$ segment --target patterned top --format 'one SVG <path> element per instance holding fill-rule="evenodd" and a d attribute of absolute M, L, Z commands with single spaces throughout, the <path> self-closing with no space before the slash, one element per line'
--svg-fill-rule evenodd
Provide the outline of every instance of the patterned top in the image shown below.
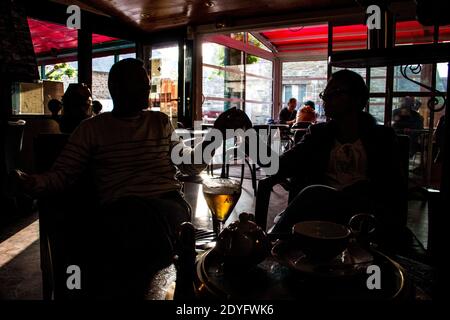
<path fill-rule="evenodd" d="M 175 176 L 178 169 L 187 174 L 198 173 L 205 168 L 205 164 L 197 165 L 183 165 L 176 167 L 171 160 L 171 151 L 181 140 L 171 140 L 174 129 L 167 115 L 160 112 L 148 111 L 143 111 L 138 116 L 126 118 L 117 118 L 109 111 L 83 121 L 70 137 L 66 145 L 50 171 L 44 174 L 35 176 L 35 192 L 47 191 L 55 192 L 74 182 L 79 175 L 88 167 L 92 170 L 96 189 L 101 203 L 107 203 L 122 197 L 131 195 L 151 198 L 170 191 L 180 190 L 181 185 Z M 194 148 L 186 147 L 181 147 L 183 155 L 194 152 Z"/>
<path fill-rule="evenodd" d="M 335 145 L 331 151 L 328 169 L 326 175 L 328 179 L 328 184 L 331 186 L 341 190 L 346 187 L 354 184 L 360 181 L 364 181 L 368 179 L 367 172 L 367 155 L 361 140 L 359 139 L 353 143 L 342 144 L 335 140 Z"/>

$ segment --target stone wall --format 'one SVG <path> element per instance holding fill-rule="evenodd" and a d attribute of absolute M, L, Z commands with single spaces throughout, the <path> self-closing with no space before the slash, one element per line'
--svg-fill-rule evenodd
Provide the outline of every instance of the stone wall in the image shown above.
<path fill-rule="evenodd" d="M 107 72 L 93 71 L 92 76 L 92 88 L 93 100 L 96 100 L 111 99 L 111 98 L 108 87 L 108 78 L 109 72 Z"/>

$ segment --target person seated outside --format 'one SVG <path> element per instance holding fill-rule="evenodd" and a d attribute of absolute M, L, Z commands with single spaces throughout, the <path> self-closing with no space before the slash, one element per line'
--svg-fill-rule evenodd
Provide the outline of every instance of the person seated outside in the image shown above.
<path fill-rule="evenodd" d="M 63 108 L 62 116 L 60 122 L 60 128 L 61 132 L 69 134 L 73 132 L 83 120 L 90 118 L 92 115 L 92 99 L 90 89 L 84 84 L 70 84 L 65 93 L 62 100 Z"/>
<path fill-rule="evenodd" d="M 317 115 L 315 111 L 315 105 L 313 101 L 309 100 L 305 102 L 303 107 L 298 111 L 296 117 L 296 121 L 293 126 L 293 128 L 306 128 L 310 126 L 308 125 L 315 123 L 317 119 Z"/>
<path fill-rule="evenodd" d="M 280 111 L 279 116 L 279 123 L 282 124 L 286 124 L 291 125 L 295 123 L 296 119 L 297 111 L 296 112 L 297 100 L 294 98 L 290 98 L 287 107 L 284 108 Z"/>
<path fill-rule="evenodd" d="M 424 119 L 417 110 L 420 108 L 421 103 L 412 97 L 407 96 L 403 98 L 400 107 L 394 110 L 393 111 L 393 124 L 392 126 L 397 132 L 408 135 L 410 138 L 410 157 L 414 156 L 417 152 L 421 150 L 420 134 L 414 130 L 424 130 Z"/>
<path fill-rule="evenodd" d="M 102 104 L 98 100 L 94 100 L 92 103 L 92 110 L 94 115 L 96 115 L 100 114 L 103 108 Z"/>
<path fill-rule="evenodd" d="M 300 191 L 284 211 L 275 218 L 275 225 L 270 232 L 283 233 L 290 233 L 293 225 L 299 221 L 312 220 L 329 220 L 346 224 L 351 216 L 357 213 L 366 213 L 373 214 L 379 223 L 379 230 L 384 240 L 395 238 L 406 222 L 406 217 L 402 216 L 402 203 L 399 196 L 405 181 L 402 172 L 395 133 L 393 129 L 378 125 L 371 115 L 363 111 L 369 100 L 369 91 L 362 77 L 356 73 L 348 70 L 342 70 L 333 74 L 321 96 L 324 102 L 325 112 L 330 121 L 311 126 L 303 139 L 292 148 L 280 156 L 279 169 L 278 173 L 264 181 L 268 186 L 282 182 L 287 178 L 294 178 Z"/>
<path fill-rule="evenodd" d="M 395 129 L 423 129 L 424 125 L 424 121 L 423 118 L 417 110 L 420 108 L 421 103 L 410 96 L 407 96 L 402 99 L 400 107 L 394 110 L 393 111 L 393 122 L 394 120 L 393 127 Z"/>
<path fill-rule="evenodd" d="M 148 110 L 150 86 L 149 79 L 141 61 L 134 59 L 124 59 L 113 65 L 109 73 L 108 85 L 114 105 L 112 112 L 105 112 L 81 122 L 71 135 L 66 145 L 50 171 L 40 175 L 30 175 L 20 172 L 17 179 L 23 189 L 38 195 L 43 193 L 50 194 L 66 189 L 86 170 L 91 173 L 99 206 L 93 209 L 93 250 L 96 249 L 98 261 L 93 264 L 96 268 L 92 273 L 97 282 L 93 295 L 97 298 L 142 298 L 152 272 L 168 265 L 172 262 L 176 229 L 183 221 L 190 221 L 190 210 L 181 193 L 181 183 L 175 178 L 178 170 L 190 174 L 197 173 L 204 169 L 209 160 L 203 159 L 204 163 L 174 165 L 171 156 L 172 149 L 183 142 L 171 139 L 174 129 L 168 116 L 161 112 Z M 221 114 L 215 122 L 214 127 L 220 129 L 239 127 L 238 118 L 240 110 L 234 108 Z M 211 142 L 206 140 L 193 148 L 182 146 L 180 155 L 191 155 L 199 148 L 203 148 Z"/>

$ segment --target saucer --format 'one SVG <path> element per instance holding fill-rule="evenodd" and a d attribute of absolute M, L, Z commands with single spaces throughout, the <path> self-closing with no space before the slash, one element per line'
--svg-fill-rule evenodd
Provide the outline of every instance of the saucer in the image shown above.
<path fill-rule="evenodd" d="M 302 250 L 293 244 L 293 242 L 286 240 L 279 240 L 272 249 L 272 256 L 280 263 L 290 269 L 308 276 L 337 278 L 338 277 L 353 277 L 366 272 L 367 267 L 373 263 L 374 257 L 369 251 L 359 246 L 355 243 L 351 243 L 343 252 L 331 260 L 323 261 L 312 259 L 305 254 Z"/>

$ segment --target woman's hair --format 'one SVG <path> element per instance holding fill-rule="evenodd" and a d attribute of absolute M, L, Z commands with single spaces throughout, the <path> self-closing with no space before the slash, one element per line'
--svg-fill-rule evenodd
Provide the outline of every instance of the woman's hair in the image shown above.
<path fill-rule="evenodd" d="M 305 105 L 305 106 L 301 108 L 297 114 L 297 121 L 306 122 L 314 122 L 317 120 L 316 117 L 316 113 L 314 109 L 310 106 L 309 105 Z"/>
<path fill-rule="evenodd" d="M 343 87 L 347 88 L 351 96 L 355 97 L 358 101 L 358 106 L 363 110 L 367 105 L 369 98 L 369 90 L 363 78 L 359 74 L 355 72 L 350 70 L 345 69 L 333 73 L 330 81 L 337 82 Z"/>

